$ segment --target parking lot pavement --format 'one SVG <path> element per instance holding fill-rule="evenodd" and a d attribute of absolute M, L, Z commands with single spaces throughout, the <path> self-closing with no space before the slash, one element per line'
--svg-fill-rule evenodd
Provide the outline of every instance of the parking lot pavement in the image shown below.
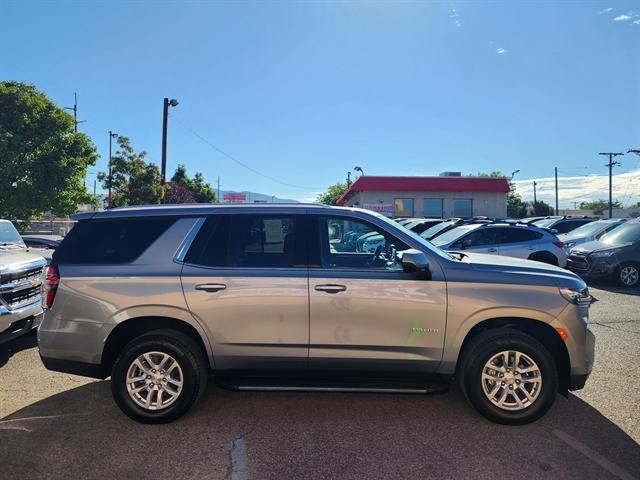
<path fill-rule="evenodd" d="M 139 425 L 121 414 L 111 399 L 109 383 L 49 372 L 40 365 L 33 337 L 27 337 L 0 347 L 0 478 L 113 478 L 168 477 L 198 479 L 409 478 L 486 478 L 509 477 L 579 479 L 640 479 L 640 409 L 638 385 L 640 377 L 640 291 L 615 291 L 608 287 L 591 289 L 600 301 L 592 307 L 592 328 L 597 338 L 596 365 L 586 388 L 566 398 L 559 396 L 553 409 L 537 423 L 520 427 L 494 425 L 477 415 L 458 392 L 428 396 L 402 395 L 229 392 L 212 385 L 196 409 L 178 422 L 159 426 Z"/>

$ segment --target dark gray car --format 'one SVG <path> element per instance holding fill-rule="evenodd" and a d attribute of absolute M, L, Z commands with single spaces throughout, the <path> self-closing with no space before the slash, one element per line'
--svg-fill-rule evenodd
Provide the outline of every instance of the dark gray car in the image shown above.
<path fill-rule="evenodd" d="M 598 241 L 587 242 L 571 250 L 568 260 L 568 269 L 586 278 L 613 279 L 622 285 L 628 287 L 637 286 L 640 282 L 640 220 L 634 220 L 621 225 L 605 235 Z"/>

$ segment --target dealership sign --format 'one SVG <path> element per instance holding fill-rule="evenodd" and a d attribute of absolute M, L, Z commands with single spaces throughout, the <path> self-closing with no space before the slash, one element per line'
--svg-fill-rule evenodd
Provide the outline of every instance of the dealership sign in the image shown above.
<path fill-rule="evenodd" d="M 223 203 L 245 203 L 246 201 L 246 195 L 247 194 L 243 193 L 228 192 L 223 194 Z"/>
<path fill-rule="evenodd" d="M 394 211 L 393 204 L 389 203 L 362 203 L 361 208 L 373 211 L 392 218 Z"/>

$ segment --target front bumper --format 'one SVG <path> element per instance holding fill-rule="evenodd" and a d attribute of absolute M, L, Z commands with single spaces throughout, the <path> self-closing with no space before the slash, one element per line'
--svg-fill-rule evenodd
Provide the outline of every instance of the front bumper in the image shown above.
<path fill-rule="evenodd" d="M 5 343 L 11 340 L 27 333 L 36 328 L 41 324 L 43 316 L 42 311 L 40 313 L 21 318 L 21 319 L 13 322 L 4 330 L 0 332 L 0 344 Z"/>
<path fill-rule="evenodd" d="M 567 259 L 567 268 L 571 271 L 585 278 L 607 278 L 614 275 L 618 264 L 610 257 L 597 258 L 593 259 L 585 255 L 580 255 L 572 252 Z"/>
<path fill-rule="evenodd" d="M 571 372 L 569 380 L 569 385 L 568 389 L 571 391 L 582 389 L 591 373 L 593 367 L 595 356 L 595 335 L 587 328 L 586 333 L 584 351 L 584 358 L 583 373 L 577 373 Z"/>

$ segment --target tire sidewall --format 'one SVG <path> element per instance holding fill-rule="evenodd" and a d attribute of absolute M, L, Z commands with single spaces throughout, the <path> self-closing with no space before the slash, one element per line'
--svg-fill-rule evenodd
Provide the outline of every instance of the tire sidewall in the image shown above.
<path fill-rule="evenodd" d="M 117 404 L 123 412 L 131 418 L 144 423 L 165 423 L 176 419 L 186 413 L 197 399 L 200 388 L 200 383 L 207 380 L 200 378 L 200 370 L 198 363 L 198 358 L 188 347 L 177 339 L 160 335 L 142 336 L 134 340 L 124 347 L 113 367 L 111 374 L 111 383 L 112 393 Z M 183 387 L 177 399 L 170 405 L 163 409 L 154 411 L 145 409 L 137 404 L 129 395 L 126 384 L 127 372 L 132 362 L 141 355 L 153 351 L 157 351 L 171 355 L 179 364 L 183 374 Z"/>
<path fill-rule="evenodd" d="M 493 338 L 481 343 L 473 349 L 466 364 L 464 376 L 465 391 L 470 402 L 483 416 L 497 423 L 516 425 L 529 423 L 536 420 L 546 413 L 555 400 L 558 390 L 558 374 L 554 359 L 548 351 L 538 342 L 533 338 L 522 336 L 512 336 L 508 334 L 502 337 Z M 516 411 L 503 410 L 494 405 L 483 392 L 481 375 L 485 365 L 491 357 L 504 350 L 518 351 L 527 355 L 537 364 L 540 369 L 542 377 L 542 387 L 539 395 L 532 405 L 524 410 Z"/>

